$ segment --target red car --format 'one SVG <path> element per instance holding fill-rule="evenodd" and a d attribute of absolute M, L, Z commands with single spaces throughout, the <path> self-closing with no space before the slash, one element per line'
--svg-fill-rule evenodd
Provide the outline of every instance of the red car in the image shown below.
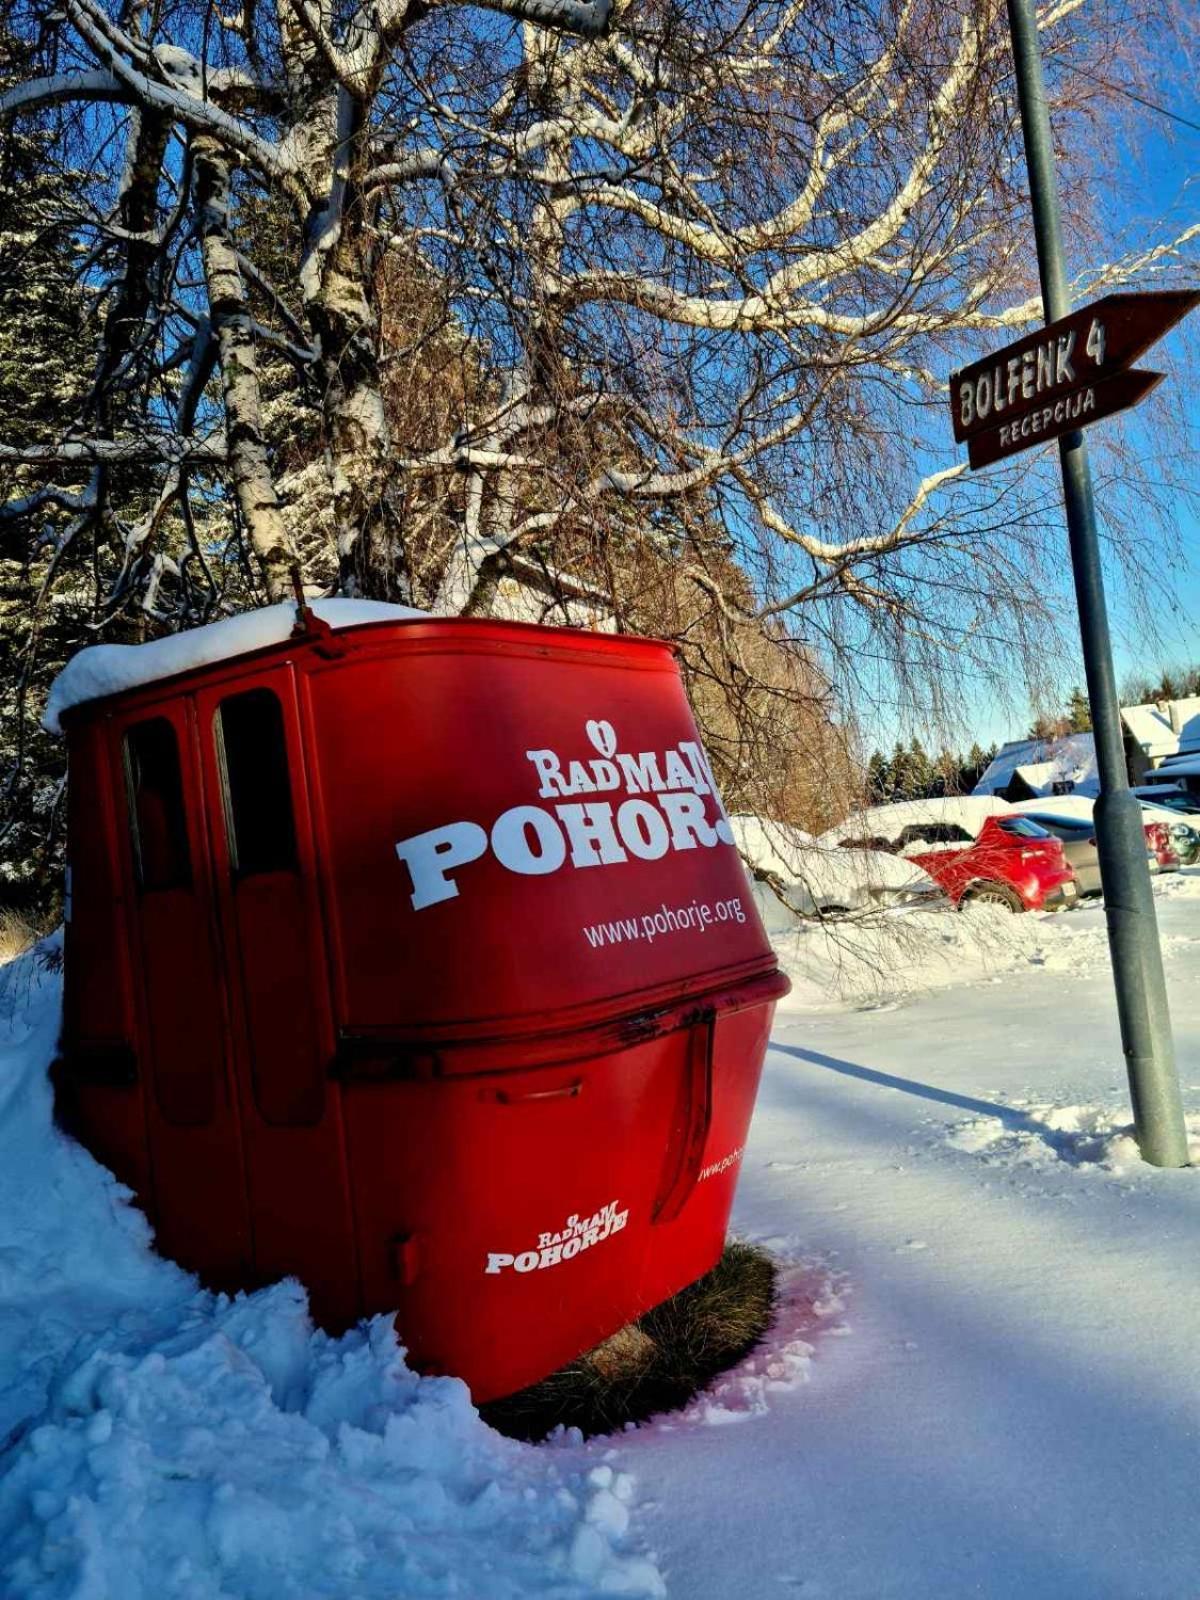
<path fill-rule="evenodd" d="M 1037 824 L 986 799 L 971 798 L 904 802 L 863 811 L 826 835 L 826 840 L 848 847 L 885 849 L 909 858 L 935 880 L 957 907 L 989 903 L 1004 906 L 1013 911 L 1061 909 L 1076 902 L 1079 890 L 1073 873 L 1066 862 L 1061 842 Z"/>
<path fill-rule="evenodd" d="M 1160 821 L 1150 821 L 1143 826 L 1148 846 L 1153 850 L 1160 870 L 1178 870 L 1181 865 L 1180 858 L 1173 846 L 1168 825 Z"/>

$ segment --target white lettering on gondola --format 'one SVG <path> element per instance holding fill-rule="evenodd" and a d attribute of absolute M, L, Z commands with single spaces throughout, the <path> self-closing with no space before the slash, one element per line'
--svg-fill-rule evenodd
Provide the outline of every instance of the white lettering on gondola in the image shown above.
<path fill-rule="evenodd" d="M 457 870 L 490 854 L 506 871 L 525 876 L 549 875 L 567 866 L 578 869 L 660 859 L 668 853 L 733 845 L 733 835 L 703 749 L 696 741 L 681 741 L 677 747 L 659 751 L 619 752 L 617 733 L 609 721 L 588 721 L 584 732 L 597 754 L 595 758 L 565 757 L 551 748 L 526 751 L 537 780 L 537 799 L 551 804 L 518 804 L 504 811 L 487 828 L 474 821 L 455 821 L 397 842 L 395 851 L 410 873 L 412 907 L 417 911 L 459 896 Z M 613 796 L 577 801 L 575 796 Z"/>

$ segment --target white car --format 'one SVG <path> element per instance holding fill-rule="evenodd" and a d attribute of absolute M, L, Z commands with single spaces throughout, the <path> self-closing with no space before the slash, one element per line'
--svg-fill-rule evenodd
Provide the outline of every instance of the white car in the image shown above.
<path fill-rule="evenodd" d="M 931 798 L 894 802 L 858 810 L 819 837 L 819 843 L 831 846 L 844 846 L 844 842 L 870 840 L 872 849 L 894 850 L 902 854 L 928 854 L 959 849 L 977 839 L 985 821 L 990 817 L 1008 815 L 1014 808 L 1000 797 L 971 795 Z"/>
<path fill-rule="evenodd" d="M 941 896 L 941 890 L 921 868 L 903 858 L 872 850 L 845 849 L 827 845 L 794 826 L 743 814 L 730 818 L 737 846 L 757 885 L 795 914 L 805 916 L 859 911 L 910 902 L 928 902 Z M 772 906 L 763 895 L 757 897 L 770 925 Z"/>

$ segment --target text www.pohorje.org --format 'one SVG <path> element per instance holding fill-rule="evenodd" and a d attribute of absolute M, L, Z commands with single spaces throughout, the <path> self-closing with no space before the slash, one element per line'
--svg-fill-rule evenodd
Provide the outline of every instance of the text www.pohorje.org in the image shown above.
<path fill-rule="evenodd" d="M 582 933 L 592 948 L 640 940 L 648 942 L 669 934 L 691 931 L 707 932 L 710 927 L 733 921 L 743 924 L 746 920 L 746 909 L 741 899 L 736 897 L 711 903 L 693 902 L 685 906 L 669 907 L 664 902 L 659 910 L 609 922 L 583 926 Z"/>

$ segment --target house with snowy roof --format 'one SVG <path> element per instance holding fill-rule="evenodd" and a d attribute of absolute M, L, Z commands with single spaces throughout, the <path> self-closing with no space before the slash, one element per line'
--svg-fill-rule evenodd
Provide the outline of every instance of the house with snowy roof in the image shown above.
<path fill-rule="evenodd" d="M 1094 796 L 1100 792 L 1093 736 L 1088 732 L 1072 734 L 1050 739 L 1027 739 L 1010 741 L 1003 745 L 976 784 L 973 793 L 978 796 L 996 796 L 1011 802 L 1071 793 Z"/>
<path fill-rule="evenodd" d="M 1093 734 L 1085 732 L 1048 739 L 1027 738 L 1004 743 L 972 791 L 977 795 L 996 795 L 1011 802 L 1071 793 L 1094 797 L 1099 791 Z M 1129 782 L 1136 786 L 1144 783 L 1148 773 L 1167 767 L 1181 776 L 1194 765 L 1196 778 L 1200 781 L 1200 696 L 1122 708 L 1121 714 Z"/>
<path fill-rule="evenodd" d="M 1121 712 L 1130 780 L 1134 784 L 1142 783 L 1147 773 L 1161 767 L 1164 762 L 1181 757 L 1200 757 L 1200 695 L 1181 699 L 1123 708 Z"/>

